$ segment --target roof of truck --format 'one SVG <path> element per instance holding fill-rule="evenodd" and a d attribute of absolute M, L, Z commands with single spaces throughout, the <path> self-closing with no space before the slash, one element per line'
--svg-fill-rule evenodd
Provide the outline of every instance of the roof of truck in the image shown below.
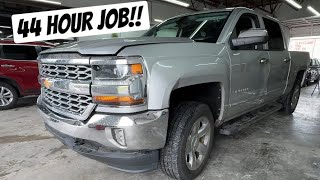
<path fill-rule="evenodd" d="M 172 19 L 174 18 L 186 16 L 199 14 L 215 12 L 221 12 L 230 11 L 228 12 L 237 11 L 246 10 L 254 12 L 261 15 L 277 21 L 279 22 L 280 21 L 270 15 L 266 15 L 249 8 L 243 7 L 231 7 L 229 8 L 213 9 L 208 10 L 200 11 L 189 13 L 182 14 L 177 16 L 175 16 L 171 18 L 168 19 Z"/>

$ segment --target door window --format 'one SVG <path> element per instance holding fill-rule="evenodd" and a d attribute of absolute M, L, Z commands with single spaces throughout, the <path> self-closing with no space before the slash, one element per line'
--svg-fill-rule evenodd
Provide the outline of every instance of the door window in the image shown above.
<path fill-rule="evenodd" d="M 248 30 L 252 28 L 260 28 L 259 20 L 257 15 L 252 14 L 248 13 L 244 13 L 239 19 L 231 35 L 231 39 L 237 38 L 239 35 L 241 31 Z M 234 49 L 239 50 L 254 50 L 261 49 L 264 47 L 261 45 L 248 45 L 246 46 L 234 47 Z"/>
<path fill-rule="evenodd" d="M 284 43 L 281 29 L 279 24 L 276 22 L 272 20 L 266 19 L 268 18 L 263 18 L 263 19 L 265 26 L 265 27 L 268 32 L 269 37 L 268 44 L 268 49 L 270 50 L 281 51 L 285 49 L 284 47 Z"/>
<path fill-rule="evenodd" d="M 35 46 L 31 46 L 15 45 L 3 45 L 2 48 L 2 53 L 1 58 L 5 59 L 20 60 L 36 60 L 38 55 L 36 50 Z"/>
<path fill-rule="evenodd" d="M 53 47 L 47 47 L 41 46 L 41 51 L 43 51 L 51 48 Z"/>

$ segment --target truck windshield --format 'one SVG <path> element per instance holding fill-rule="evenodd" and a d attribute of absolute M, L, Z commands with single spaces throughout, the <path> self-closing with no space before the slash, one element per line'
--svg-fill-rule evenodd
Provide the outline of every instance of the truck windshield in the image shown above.
<path fill-rule="evenodd" d="M 189 38 L 199 42 L 205 42 L 216 43 L 221 32 L 230 13 L 231 12 L 216 12 L 212 13 L 207 13 L 185 16 L 179 17 L 168 20 L 160 24 L 155 26 L 148 31 L 142 36 L 165 37 L 180 37 Z"/>

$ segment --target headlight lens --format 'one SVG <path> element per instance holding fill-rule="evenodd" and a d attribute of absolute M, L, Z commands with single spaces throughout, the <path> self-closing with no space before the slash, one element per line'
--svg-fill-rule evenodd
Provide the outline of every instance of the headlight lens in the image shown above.
<path fill-rule="evenodd" d="M 126 65 L 120 64 L 118 65 L 94 65 L 93 68 L 94 69 L 93 74 L 96 80 L 116 79 L 123 79 L 127 77 L 129 77 L 133 75 L 143 74 L 142 64 L 136 64 Z"/>
<path fill-rule="evenodd" d="M 144 72 L 142 61 L 142 57 L 131 57 L 112 59 L 99 57 L 101 58 L 95 58 L 91 60 L 92 68 L 93 81 L 92 82 L 92 89 L 91 89 L 94 102 L 100 104 L 116 106 L 132 106 L 137 105 L 146 104 L 146 93 L 145 89 L 146 83 L 146 76 Z"/>

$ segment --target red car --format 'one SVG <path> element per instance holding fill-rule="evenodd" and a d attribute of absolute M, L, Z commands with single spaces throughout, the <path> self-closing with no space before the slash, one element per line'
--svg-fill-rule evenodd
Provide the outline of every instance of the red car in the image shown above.
<path fill-rule="evenodd" d="M 16 104 L 19 97 L 21 97 L 40 94 L 40 86 L 38 82 L 38 70 L 37 57 L 40 52 L 46 49 L 53 47 L 51 44 L 42 42 L 32 43 L 16 44 L 13 40 L 1 39 L 0 42 L 0 110 L 3 110 L 13 108 Z"/>

